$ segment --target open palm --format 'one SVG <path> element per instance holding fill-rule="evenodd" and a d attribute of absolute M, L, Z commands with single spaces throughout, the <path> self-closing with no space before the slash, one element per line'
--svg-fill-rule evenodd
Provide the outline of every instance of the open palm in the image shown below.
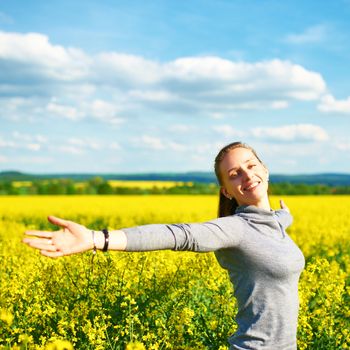
<path fill-rule="evenodd" d="M 71 221 L 58 218 L 53 216 L 49 216 L 48 219 L 51 223 L 62 228 L 57 231 L 43 231 L 29 230 L 24 233 L 29 237 L 24 238 L 23 242 L 34 248 L 39 249 L 43 255 L 54 258 L 81 252 L 91 249 L 93 246 L 91 230 L 88 229 L 84 226 Z"/>

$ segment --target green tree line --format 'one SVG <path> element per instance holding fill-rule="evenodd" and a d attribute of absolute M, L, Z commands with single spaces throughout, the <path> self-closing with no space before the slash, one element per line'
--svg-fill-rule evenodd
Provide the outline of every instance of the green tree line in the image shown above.
<path fill-rule="evenodd" d="M 161 187 L 161 185 L 150 188 L 132 187 L 117 187 L 111 186 L 109 182 L 100 177 L 94 177 L 77 186 L 76 182 L 70 179 L 35 180 L 26 186 L 16 186 L 10 181 L 0 181 L 0 195 L 83 195 L 87 194 L 120 195 L 128 195 L 132 194 L 136 195 L 159 194 L 169 195 L 170 194 L 217 194 L 219 190 L 218 184 L 210 183 L 201 183 L 201 182 L 177 184 L 172 187 Z M 270 195 L 311 195 L 350 194 L 350 186 L 332 186 L 321 184 L 290 183 L 287 182 L 283 183 L 270 183 L 269 188 Z"/>

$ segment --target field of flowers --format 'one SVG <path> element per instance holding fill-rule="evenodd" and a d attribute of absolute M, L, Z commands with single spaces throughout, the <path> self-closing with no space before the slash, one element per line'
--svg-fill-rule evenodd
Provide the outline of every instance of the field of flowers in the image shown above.
<path fill-rule="evenodd" d="M 54 260 L 46 258 L 21 243 L 25 229 L 56 229 L 45 220 L 51 214 L 81 223 L 92 229 L 107 227 L 113 229 L 151 223 L 194 222 L 211 219 L 216 216 L 217 198 L 213 196 L 20 196 L 9 197 L 1 196 L 0 206 L 0 349 L 111 349 L 194 349 L 227 349 L 227 338 L 235 329 L 234 317 L 236 308 L 231 286 L 225 271 L 220 268 L 212 253 L 199 253 L 166 251 L 142 253 L 99 252 L 94 258 L 91 252 Z M 299 287 L 300 305 L 298 336 L 298 349 L 330 350 L 335 349 L 350 349 L 350 196 L 288 197 L 284 198 L 294 217 L 294 224 L 287 230 L 306 256 L 306 268 L 302 274 Z M 272 207 L 278 208 L 278 198 L 272 197 Z"/>

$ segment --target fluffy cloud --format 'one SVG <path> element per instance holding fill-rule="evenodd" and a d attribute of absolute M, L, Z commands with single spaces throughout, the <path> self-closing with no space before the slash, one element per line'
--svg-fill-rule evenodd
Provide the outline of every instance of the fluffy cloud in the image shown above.
<path fill-rule="evenodd" d="M 159 138 L 147 135 L 142 135 L 140 138 L 134 139 L 134 142 L 135 146 L 149 148 L 147 149 L 158 150 L 164 150 L 166 147 L 164 141 L 163 141 Z"/>
<path fill-rule="evenodd" d="M 2 67 L 16 67 L 17 69 L 13 72 L 6 71 L 2 73 L 2 78 L 7 77 L 9 82 L 13 82 L 14 78 L 31 79 L 37 82 L 44 80 L 53 80 L 69 82 L 70 81 L 75 81 L 84 77 L 89 71 L 90 58 L 80 50 L 73 48 L 65 48 L 61 46 L 51 44 L 47 36 L 36 33 L 23 34 L 0 32 L 0 55 Z"/>
<path fill-rule="evenodd" d="M 316 141 L 326 141 L 330 138 L 327 133 L 324 129 L 319 126 L 311 124 L 298 124 L 294 125 L 286 125 L 279 127 L 257 127 L 252 130 L 252 135 L 258 139 L 281 142 L 293 142 Z"/>
<path fill-rule="evenodd" d="M 332 95 L 328 94 L 328 95 L 323 96 L 319 105 L 318 104 L 318 109 L 322 112 L 333 112 L 343 114 L 350 114 L 350 97 L 349 97 L 345 100 L 336 100 Z"/>
<path fill-rule="evenodd" d="M 0 148 L 15 149 L 24 149 L 32 151 L 37 151 L 41 150 L 43 145 L 47 143 L 47 138 L 41 134 L 33 135 L 17 132 L 19 131 L 15 131 L 10 135 L 8 135 L 6 139 L 0 136 Z"/>
<path fill-rule="evenodd" d="M 16 145 L 13 141 L 9 141 L 4 139 L 0 137 L 0 148 L 16 148 Z"/>
<path fill-rule="evenodd" d="M 240 137 L 244 136 L 244 132 L 238 130 L 229 125 L 218 125 L 213 127 L 213 130 L 227 137 Z"/>
<path fill-rule="evenodd" d="M 89 55 L 81 50 L 52 44 L 47 36 L 36 33 L 23 34 L 0 32 L 0 95 L 5 101 L 6 109 L 0 112 L 0 118 L 45 118 L 49 117 L 64 118 L 75 121 L 85 118 L 93 118 L 107 123 L 120 124 L 124 119 L 136 116 L 153 115 L 168 113 L 180 115 L 207 116 L 223 115 L 239 110 L 284 109 L 294 102 L 318 100 L 326 92 L 326 85 L 321 75 L 289 61 L 273 60 L 253 63 L 232 61 L 218 57 L 186 57 L 167 62 L 159 62 L 145 59 L 142 57 L 113 52 L 100 53 L 96 55 Z"/>
<path fill-rule="evenodd" d="M 12 136 L 14 139 L 28 142 L 32 142 L 43 143 L 41 144 L 47 143 L 48 140 L 47 137 L 40 134 L 33 135 L 31 134 L 27 134 L 20 132 L 16 131 L 12 131 Z"/>
<path fill-rule="evenodd" d="M 63 145 L 57 147 L 57 150 L 62 153 L 67 153 L 71 155 L 75 155 L 79 156 L 85 154 L 85 150 L 82 148 L 72 145 Z"/>
<path fill-rule="evenodd" d="M 183 152 L 187 150 L 187 146 L 178 142 L 176 142 L 166 139 L 161 139 L 161 138 L 148 135 L 142 135 L 141 137 L 135 138 L 133 139 L 133 143 L 134 147 L 138 147 L 152 150 L 157 151 L 171 150 L 177 152 Z"/>
<path fill-rule="evenodd" d="M 337 142 L 335 145 L 336 149 L 341 150 L 339 151 L 344 151 L 349 152 L 350 150 L 350 142 Z"/>
<path fill-rule="evenodd" d="M 68 153 L 74 155 L 82 155 L 88 153 L 86 152 L 95 151 L 99 151 L 104 149 L 107 147 L 101 141 L 92 139 L 90 138 L 81 138 L 75 137 L 73 138 L 68 138 L 64 143 L 59 146 L 53 146 L 50 148 L 57 150 L 62 153 Z"/>
<path fill-rule="evenodd" d="M 191 126 L 183 124 L 173 124 L 175 125 L 171 125 L 168 127 L 169 131 L 177 133 L 185 133 L 190 132 L 193 128 L 193 126 Z"/>
<path fill-rule="evenodd" d="M 41 149 L 41 145 L 37 143 L 30 143 L 26 145 L 26 147 L 28 150 L 35 151 L 39 151 Z"/>
<path fill-rule="evenodd" d="M 51 115 L 55 115 L 62 118 L 66 118 L 70 120 L 79 120 L 83 116 L 81 112 L 76 108 L 71 106 L 64 105 L 53 102 L 49 102 L 47 106 L 46 107 L 47 112 Z"/>

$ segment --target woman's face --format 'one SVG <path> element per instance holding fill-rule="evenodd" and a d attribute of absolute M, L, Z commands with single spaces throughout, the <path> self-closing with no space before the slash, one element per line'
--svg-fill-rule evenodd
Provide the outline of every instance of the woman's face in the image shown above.
<path fill-rule="evenodd" d="M 221 190 L 224 195 L 229 198 L 235 198 L 239 205 L 254 205 L 259 206 L 267 201 L 268 201 L 267 191 L 268 187 L 268 171 L 264 166 L 255 156 L 252 151 L 246 148 L 240 147 L 232 150 L 227 153 L 221 162 L 220 169 L 222 180 L 222 186 Z"/>

